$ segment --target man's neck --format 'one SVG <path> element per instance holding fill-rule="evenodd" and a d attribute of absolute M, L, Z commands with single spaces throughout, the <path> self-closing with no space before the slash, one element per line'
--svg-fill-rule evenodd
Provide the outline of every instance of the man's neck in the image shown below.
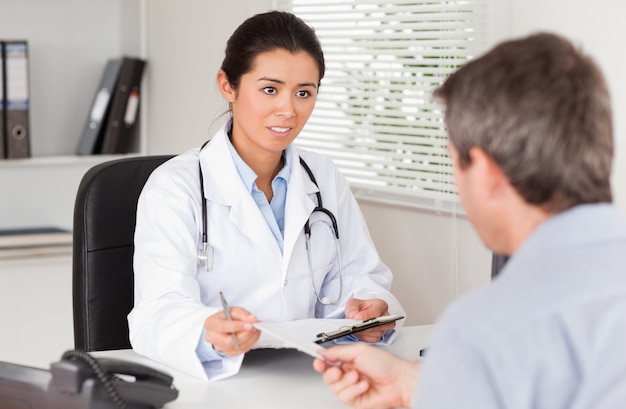
<path fill-rule="evenodd" d="M 524 203 L 516 209 L 510 215 L 510 223 L 506 224 L 509 226 L 507 233 L 508 238 L 507 243 L 507 254 L 514 254 L 519 248 L 535 230 L 538 226 L 548 219 L 552 215 L 541 208 L 536 206 Z"/>

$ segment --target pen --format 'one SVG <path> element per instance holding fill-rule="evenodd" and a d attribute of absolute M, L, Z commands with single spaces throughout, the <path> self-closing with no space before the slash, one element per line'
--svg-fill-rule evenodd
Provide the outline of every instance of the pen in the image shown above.
<path fill-rule="evenodd" d="M 232 317 L 230 313 L 230 309 L 224 296 L 222 292 L 220 292 L 220 295 L 221 301 L 225 315 L 227 320 L 231 321 Z M 234 333 L 231 333 L 232 340 L 235 347 L 237 349 L 239 348 L 238 344 L 237 339 Z"/>

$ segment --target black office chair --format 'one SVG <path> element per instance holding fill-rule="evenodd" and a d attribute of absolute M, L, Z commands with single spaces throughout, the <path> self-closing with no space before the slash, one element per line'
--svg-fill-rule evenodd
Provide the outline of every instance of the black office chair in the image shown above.
<path fill-rule="evenodd" d="M 124 158 L 108 161 L 95 166 L 85 173 L 79 185 L 74 210 L 73 245 L 73 311 L 75 348 L 86 351 L 93 351 L 130 348 L 128 333 L 127 315 L 133 307 L 134 292 L 133 261 L 133 241 L 136 217 L 136 208 L 138 197 L 148 177 L 156 167 L 172 157 L 171 155 Z"/>
<path fill-rule="evenodd" d="M 492 260 L 491 277 L 492 279 L 496 277 L 502 269 L 508 260 L 509 256 L 493 253 L 492 256 Z"/>

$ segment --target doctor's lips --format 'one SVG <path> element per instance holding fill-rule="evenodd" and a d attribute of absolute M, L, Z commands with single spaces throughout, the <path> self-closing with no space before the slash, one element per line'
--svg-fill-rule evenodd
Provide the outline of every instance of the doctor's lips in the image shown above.
<path fill-rule="evenodd" d="M 281 127 L 273 126 L 267 128 L 270 132 L 270 133 L 276 137 L 284 138 L 288 137 L 293 129 L 292 127 Z"/>
<path fill-rule="evenodd" d="M 294 128 L 290 127 L 284 127 L 273 126 L 269 127 L 269 129 L 275 132 L 285 133 L 290 131 L 290 130 Z"/>

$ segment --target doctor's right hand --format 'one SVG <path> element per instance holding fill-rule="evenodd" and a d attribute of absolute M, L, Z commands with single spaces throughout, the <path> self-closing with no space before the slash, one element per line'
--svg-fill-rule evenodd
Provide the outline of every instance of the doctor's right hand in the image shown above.
<path fill-rule="evenodd" d="M 257 321 L 256 317 L 246 310 L 239 307 L 232 307 L 230 310 L 232 320 L 228 320 L 223 311 L 218 312 L 208 317 L 204 322 L 205 334 L 205 340 L 213 345 L 215 350 L 227 356 L 235 356 L 249 351 L 255 344 L 260 336 L 260 331 L 251 324 Z M 238 342 L 236 347 L 233 341 L 233 334 Z"/>

